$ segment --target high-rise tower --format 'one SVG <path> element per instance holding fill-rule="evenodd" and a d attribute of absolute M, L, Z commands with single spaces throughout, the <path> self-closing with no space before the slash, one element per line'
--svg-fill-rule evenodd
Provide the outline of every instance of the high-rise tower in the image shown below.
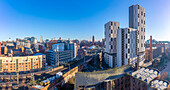
<path fill-rule="evenodd" d="M 105 26 L 105 56 L 104 54 L 105 62 L 111 67 L 116 67 L 117 65 L 116 59 L 117 49 L 117 31 L 119 28 L 119 22 L 109 21 L 111 22 L 106 23 Z"/>
<path fill-rule="evenodd" d="M 133 5 L 129 7 L 129 27 L 132 28 L 137 29 L 137 35 L 136 39 L 137 37 L 136 41 L 137 39 L 136 44 L 137 42 L 136 46 L 137 44 L 136 52 L 139 58 L 139 65 L 142 65 L 145 59 L 144 60 L 145 50 L 145 45 L 144 47 L 145 41 L 145 9 L 139 5 L 137 4 L 138 5 Z"/>

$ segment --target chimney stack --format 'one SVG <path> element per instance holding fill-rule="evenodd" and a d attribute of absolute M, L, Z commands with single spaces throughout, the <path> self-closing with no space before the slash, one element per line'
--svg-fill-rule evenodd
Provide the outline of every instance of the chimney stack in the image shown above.
<path fill-rule="evenodd" d="M 92 42 L 94 46 L 94 44 L 95 40 L 93 35 Z"/>
<path fill-rule="evenodd" d="M 150 36 L 150 61 L 151 61 L 153 57 L 152 48 L 152 36 Z"/>

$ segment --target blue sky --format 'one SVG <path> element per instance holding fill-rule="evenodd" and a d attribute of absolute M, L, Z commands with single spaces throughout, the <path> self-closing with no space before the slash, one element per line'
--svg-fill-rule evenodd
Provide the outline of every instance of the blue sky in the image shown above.
<path fill-rule="evenodd" d="M 82 39 L 90 40 L 93 34 L 96 40 L 101 40 L 104 36 L 104 24 L 110 21 L 115 21 L 120 22 L 121 28 L 128 27 L 128 7 L 134 4 L 139 4 L 145 8 L 146 14 L 146 38 L 147 40 L 151 34 L 154 38 L 158 40 L 169 40 L 170 36 L 169 34 L 170 32 L 170 0 L 0 0 L 0 41 L 4 40 L 8 40 L 9 37 L 13 39 L 18 38 L 23 38 L 27 36 L 34 36 L 38 38 L 42 35 L 44 40 L 46 38 L 50 39 L 54 37 L 58 38 L 61 37 L 64 39 L 77 39 L 84 40 Z"/>

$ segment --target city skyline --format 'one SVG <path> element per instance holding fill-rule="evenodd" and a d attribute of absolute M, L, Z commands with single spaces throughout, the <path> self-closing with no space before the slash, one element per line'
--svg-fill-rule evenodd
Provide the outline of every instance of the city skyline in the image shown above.
<path fill-rule="evenodd" d="M 155 3 L 152 4 L 153 0 L 147 1 L 149 0 L 137 1 L 132 0 L 126 1 L 122 0 L 122 4 L 117 1 L 108 0 L 110 1 L 98 1 L 96 4 L 96 1 L 88 1 L 84 2 L 74 1 L 67 1 L 66 3 L 63 1 L 53 1 L 49 2 L 41 1 L 41 3 L 38 1 L 25 1 L 23 2 L 19 0 L 15 2 L 13 1 L 4 1 L 2 0 L 0 4 L 0 13 L 2 13 L 0 16 L 1 20 L 0 25 L 0 29 L 1 33 L 3 33 L 0 37 L 0 41 L 7 40 L 10 38 L 14 40 L 16 38 L 22 38 L 31 36 L 35 36 L 39 41 L 41 34 L 45 40 L 46 38 L 50 39 L 55 37 L 57 38 L 62 37 L 64 40 L 69 38 L 74 39 L 84 40 L 83 39 L 87 40 L 91 40 L 93 35 L 95 36 L 95 41 L 104 39 L 104 24 L 109 21 L 114 21 L 121 22 L 120 27 L 128 27 L 128 7 L 134 4 L 139 4 L 146 9 L 146 21 L 147 19 L 146 26 L 146 41 L 151 34 L 155 40 L 165 40 L 169 41 L 168 38 L 168 31 L 170 27 L 168 27 L 169 21 L 165 21 L 170 19 L 168 15 L 170 7 L 168 4 L 170 1 L 166 0 L 164 1 L 154 0 Z M 158 8 L 158 6 L 163 4 L 164 6 Z"/>

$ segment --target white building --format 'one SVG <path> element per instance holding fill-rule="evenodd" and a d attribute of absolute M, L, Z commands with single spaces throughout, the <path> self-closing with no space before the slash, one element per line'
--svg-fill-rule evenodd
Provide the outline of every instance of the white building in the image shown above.
<path fill-rule="evenodd" d="M 129 7 L 129 27 L 132 28 L 137 29 L 137 53 L 139 56 L 140 61 L 139 65 L 142 65 L 145 59 L 144 60 L 145 52 L 145 45 L 144 47 L 145 41 L 145 9 L 139 5 L 137 4 L 138 5 L 133 5 Z"/>
<path fill-rule="evenodd" d="M 104 58 L 106 59 L 104 59 L 107 64 L 111 67 L 113 67 L 117 66 L 117 61 L 116 63 L 117 59 L 116 61 L 117 49 L 117 29 L 119 29 L 119 22 L 109 21 L 111 22 L 106 23 L 105 26 L 105 51 Z"/>
<path fill-rule="evenodd" d="M 119 67 L 124 65 L 129 64 L 135 65 L 137 62 L 137 58 L 139 55 L 139 63 L 140 67 L 144 62 L 145 58 L 145 45 L 144 47 L 145 41 L 145 9 L 139 5 L 137 4 L 138 5 L 133 5 L 129 7 L 129 27 L 131 28 L 125 28 L 119 29 L 119 23 L 117 22 L 111 21 L 105 24 L 105 56 L 104 54 L 105 62 L 111 67 Z"/>
<path fill-rule="evenodd" d="M 73 52 L 73 57 L 76 58 L 77 54 L 77 47 L 76 43 L 70 43 L 69 46 L 69 50 L 72 50 Z"/>
<path fill-rule="evenodd" d="M 130 64 L 135 66 L 136 61 L 137 63 L 136 47 L 137 49 L 136 42 L 136 29 L 128 28 L 120 28 L 122 29 L 118 29 L 117 32 L 117 67 L 119 67 L 125 65 Z"/>
<path fill-rule="evenodd" d="M 64 64 L 68 62 L 73 60 L 75 53 L 76 49 L 74 48 L 76 48 L 76 44 L 74 43 L 68 44 L 68 46 L 66 49 L 65 44 L 66 43 L 60 43 L 52 45 L 52 51 L 48 51 L 47 56 L 48 56 L 47 60 L 48 58 L 47 63 L 50 63 L 48 64 L 57 66 L 60 64 Z M 77 56 L 77 51 L 76 54 Z"/>

